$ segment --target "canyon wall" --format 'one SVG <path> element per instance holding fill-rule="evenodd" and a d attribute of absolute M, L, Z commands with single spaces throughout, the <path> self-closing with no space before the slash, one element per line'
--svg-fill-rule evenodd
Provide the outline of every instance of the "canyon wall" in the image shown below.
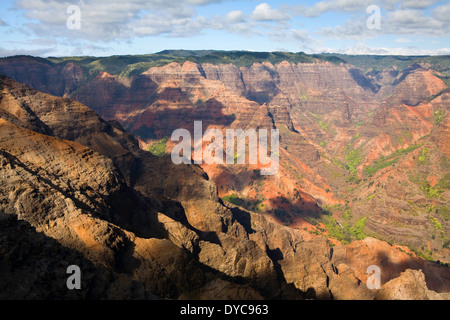
<path fill-rule="evenodd" d="M 74 61 L 55 63 L 48 60 L 28 57 L 0 59 L 0 72 L 49 94 L 71 98 L 85 104 L 107 121 L 116 121 L 136 137 L 141 148 L 146 149 L 156 142 L 166 140 L 176 128 L 193 129 L 193 122 L 201 120 L 204 128 L 233 129 L 278 129 L 280 133 L 280 168 L 276 175 L 263 177 L 258 174 L 260 165 L 200 165 L 217 187 L 218 197 L 230 199 L 248 210 L 264 216 L 269 221 L 329 237 L 345 244 L 353 239 L 347 232 L 359 221 L 364 221 L 364 234 L 393 243 L 409 246 L 417 254 L 434 261 L 449 262 L 449 178 L 448 119 L 450 92 L 435 70 L 417 63 L 403 70 L 391 69 L 367 72 L 347 63 L 337 64 L 319 60 L 306 63 L 279 62 L 275 63 L 265 61 L 243 66 L 231 63 L 170 62 L 129 76 L 93 70 Z M 126 181 L 134 187 L 149 189 L 138 178 L 137 170 L 144 168 L 124 149 L 103 146 L 98 137 L 88 140 L 94 146 L 101 147 L 108 157 L 115 157 L 116 165 L 120 167 Z M 193 213 L 192 218 L 200 229 L 207 225 Z M 164 145 L 167 154 L 174 145 L 169 139 Z M 187 213 L 196 211 L 194 203 Z M 111 131 L 119 130 L 110 122 Z M 156 156 L 152 162 L 161 161 Z"/>

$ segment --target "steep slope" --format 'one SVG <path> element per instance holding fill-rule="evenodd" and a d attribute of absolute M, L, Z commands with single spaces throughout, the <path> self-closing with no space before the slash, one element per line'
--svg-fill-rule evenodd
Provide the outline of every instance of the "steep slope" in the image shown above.
<path fill-rule="evenodd" d="M 448 94 L 447 87 L 434 67 L 445 65 L 445 57 L 434 63 L 433 57 L 385 57 L 363 61 L 358 57 L 309 56 L 300 54 L 228 52 L 180 53 L 164 52 L 156 55 L 100 58 L 35 59 L 30 57 L 7 58 L 0 61 L 0 71 L 52 94 L 69 96 L 87 105 L 107 120 L 116 120 L 137 137 L 141 148 L 146 149 L 151 145 L 159 149 L 158 154 L 168 153 L 174 145 L 168 138 L 175 129 L 185 128 L 191 131 L 195 120 L 202 120 L 203 128 L 234 129 L 278 128 L 280 132 L 280 169 L 274 177 L 258 175 L 260 165 L 200 165 L 217 187 L 219 197 L 261 214 L 272 221 L 326 235 L 345 243 L 368 234 L 383 239 L 406 245 L 432 261 L 450 262 L 448 208 L 448 152 L 444 151 L 448 143 Z M 113 158 L 127 181 L 143 192 L 169 195 L 182 193 L 177 188 L 174 174 L 169 188 L 149 187 L 146 181 L 158 178 L 146 163 L 157 165 L 165 161 L 154 157 L 147 162 L 136 158 L 137 151 L 125 146 L 120 151 L 110 139 L 97 132 L 98 137 L 82 143 L 105 149 L 101 153 Z M 192 224 L 203 230 L 209 224 L 219 231 L 220 222 L 203 222 L 186 210 Z M 202 191 L 209 188 L 194 189 L 216 202 L 216 197 Z M 55 78 L 67 84 L 63 89 L 56 85 Z M 120 129 L 108 122 L 110 133 Z M 27 79 L 24 65 L 34 74 Z M 99 140 L 111 141 L 107 148 Z M 358 67 L 344 62 L 355 62 Z M 362 232 L 349 232 L 353 228 Z M 71 73 L 62 70 L 79 70 Z"/>
<path fill-rule="evenodd" d="M 1 92 L 0 146 L 1 150 L 0 226 L 2 230 L 0 286 L 3 298 L 35 299 L 50 298 L 120 299 L 129 298 L 205 298 L 250 299 L 268 298 L 373 299 L 377 293 L 365 287 L 361 273 L 368 263 L 379 263 L 384 270 L 382 284 L 395 278 L 406 269 L 421 269 L 425 274 L 424 290 L 450 291 L 448 268 L 405 254 L 383 242 L 368 238 L 362 242 L 355 242 L 350 246 L 332 246 L 326 238 L 272 223 L 259 214 L 243 210 L 230 204 L 225 205 L 218 199 L 216 187 L 199 167 L 188 165 L 175 167 L 167 157 L 156 157 L 138 148 L 137 142 L 117 125 L 113 127 L 77 102 L 40 93 L 3 77 L 0 82 Z M 64 288 L 65 270 L 70 263 L 80 265 L 83 276 L 83 291 L 70 292 Z M 127 166 L 126 158 L 112 159 L 105 155 L 126 149 L 134 166 Z M 119 166 L 123 168 L 135 168 L 131 172 L 134 179 L 126 179 Z M 57 137 L 56 132 L 83 143 Z M 26 274 L 27 283 L 15 281 Z M 356 248 L 366 247 L 364 255 Z M 387 260 L 382 252 L 389 252 Z M 45 249 L 36 250 L 41 244 Z M 396 265 L 394 272 L 390 264 Z"/>
<path fill-rule="evenodd" d="M 217 278 L 200 266 L 188 253 L 194 251 L 193 245 L 198 243 L 198 236 L 186 220 L 183 209 L 179 203 L 161 197 L 147 198 L 128 187 L 120 171 L 113 165 L 113 161 L 89 148 L 77 143 L 38 133 L 1 119 L 2 174 L 2 212 L 26 221 L 39 232 L 82 254 L 96 265 L 106 268 L 118 276 L 121 275 L 130 282 L 130 288 L 136 281 L 147 290 L 161 296 L 174 298 L 184 292 L 193 290 Z M 46 108 L 52 105 L 60 113 L 68 115 L 69 119 L 92 115 L 91 111 L 78 103 L 38 93 L 9 80 L 2 80 L 2 109 L 14 110 L 14 103 L 30 97 L 33 104 L 22 103 L 22 107 L 35 115 L 46 114 Z M 230 297 L 239 298 L 232 292 L 239 292 L 250 297 L 259 296 L 250 288 L 246 289 L 237 284 L 230 286 Z M 86 133 L 85 140 L 90 141 L 89 137 L 101 132 L 106 123 L 97 117 L 92 132 Z M 15 118 L 17 124 L 31 125 L 25 117 Z M 59 127 L 50 120 L 44 123 L 52 131 Z M 71 133 L 70 120 L 63 126 Z M 106 297 L 107 292 L 99 292 L 97 297 Z M 170 216 L 177 218 L 186 224 L 173 220 Z M 14 92 L 22 92 L 19 97 L 14 96 Z M 200 181 L 204 179 L 201 175 L 196 178 Z M 103 132 L 103 137 L 109 136 L 107 132 Z M 270 265 L 270 259 L 266 257 L 266 262 Z M 195 173 L 190 177 L 195 181 Z M 107 142 L 100 150 L 108 146 Z M 15 117 L 9 113 L 9 118 Z"/>

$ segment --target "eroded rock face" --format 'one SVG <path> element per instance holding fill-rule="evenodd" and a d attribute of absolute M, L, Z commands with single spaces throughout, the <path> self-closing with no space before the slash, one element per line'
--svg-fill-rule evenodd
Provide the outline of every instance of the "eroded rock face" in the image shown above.
<path fill-rule="evenodd" d="M 203 121 L 203 130 L 214 127 L 224 132 L 228 129 L 280 129 L 280 167 L 276 176 L 262 177 L 255 173 L 261 166 L 201 165 L 203 169 L 217 186 L 218 196 L 223 196 L 235 193 L 248 202 L 247 209 L 256 210 L 255 202 L 260 204 L 259 210 L 274 217 L 279 223 L 294 226 L 302 224 L 305 218 L 320 216 L 324 207 L 339 206 L 335 215 L 339 217 L 348 205 L 353 213 L 352 223 L 363 217 L 368 217 L 366 228 L 381 238 L 407 244 L 418 251 L 431 250 L 437 259 L 449 263 L 450 252 L 445 245 L 450 226 L 445 217 L 448 207 L 448 188 L 441 188 L 430 195 L 429 187 L 444 185 L 447 178 L 449 93 L 445 83 L 423 65 L 414 64 L 400 71 L 396 66 L 377 72 L 373 70 L 366 73 L 350 64 L 337 65 L 318 60 L 314 63 L 263 62 L 243 67 L 232 64 L 195 63 L 188 61 L 153 67 L 132 76 L 115 75 L 102 71 L 88 76 L 75 62 L 55 64 L 48 60 L 29 57 L 14 57 L 0 60 L 0 72 L 48 93 L 73 98 L 87 105 L 105 119 L 117 121 L 136 136 L 143 148 L 182 127 L 192 131 L 194 121 Z M 51 102 L 39 116 L 52 125 L 53 135 L 85 144 L 113 159 L 128 183 L 142 190 L 151 188 L 145 180 L 158 178 L 147 172 L 146 161 L 138 160 L 128 145 L 131 141 L 122 130 L 111 123 L 96 122 L 92 111 L 84 118 L 90 126 L 79 125 L 71 132 L 56 123 L 68 116 Z M 45 126 L 19 105 L 39 101 L 39 94 L 28 101 L 20 98 L 20 90 L 15 91 L 18 105 L 8 104 L 12 111 L 2 114 L 12 124 L 19 109 L 28 118 L 29 128 L 45 134 L 51 134 L 49 125 Z M 195 215 L 195 206 L 185 208 L 191 223 L 202 230 L 222 230 L 221 220 L 214 218 L 207 222 Z M 181 193 L 175 186 L 176 177 L 172 177 L 160 193 Z M 443 226 L 444 238 L 437 234 L 430 219 L 436 218 Z M 200 192 L 204 195 L 216 187 L 205 186 L 196 188 L 191 185 L 192 194 Z M 430 218 L 426 212 L 433 206 L 439 212 Z M 79 134 L 78 130 L 91 131 L 91 134 Z M 77 108 L 77 103 L 73 103 L 66 108 Z M 94 121 L 100 127 L 93 130 Z M 431 245 L 427 250 L 424 240 Z"/>
<path fill-rule="evenodd" d="M 23 220 L 17 220 L 13 215 L 0 213 L 0 229 L 1 233 L 0 252 L 0 296 L 2 300 L 17 299 L 26 299 L 30 300 L 41 299 L 154 299 L 158 298 L 147 291 L 142 283 L 135 281 L 128 275 L 121 273 L 117 273 L 93 262 L 79 251 L 62 245 L 59 241 L 47 236 L 43 233 L 38 231 L 27 222 Z M 67 277 L 67 268 L 71 265 L 78 265 L 83 273 L 81 279 L 81 290 L 68 290 L 66 285 Z"/>
<path fill-rule="evenodd" d="M 444 294 L 439 294 L 426 288 L 425 281 L 425 276 L 421 270 L 414 270 L 408 269 L 402 273 L 399 277 L 390 281 L 381 287 L 375 298 L 378 300 L 445 300 L 449 299 L 448 293 Z"/>
<path fill-rule="evenodd" d="M 437 292 L 449 292 L 450 288 L 447 280 L 450 276 L 450 270 L 435 263 L 429 262 L 410 255 L 401 249 L 390 245 L 383 241 L 368 237 L 360 241 L 353 241 L 350 245 L 333 247 L 331 263 L 334 273 L 340 275 L 344 273 L 354 280 L 356 280 L 365 287 L 369 277 L 368 268 L 371 266 L 377 266 L 380 270 L 380 284 L 383 285 L 388 282 L 401 276 L 402 272 L 407 269 L 416 270 L 425 270 L 426 274 L 426 287 Z"/>
<path fill-rule="evenodd" d="M 253 174 L 260 166 L 201 166 L 217 186 L 219 197 L 235 193 L 252 203 L 263 203 L 264 212 L 276 217 L 280 223 L 294 225 L 305 216 L 321 216 L 320 207 L 340 205 L 343 212 L 346 201 L 350 203 L 354 221 L 368 216 L 367 229 L 376 234 L 405 244 L 422 251 L 423 239 L 430 242 L 432 251 L 436 251 L 437 258 L 448 263 L 449 251 L 443 248 L 444 242 L 433 233 L 426 207 L 434 206 L 444 212 L 449 204 L 444 200 L 428 201 L 429 196 L 424 189 L 424 177 L 435 177 L 435 181 L 445 180 L 448 139 L 448 94 L 445 84 L 430 71 L 419 65 L 413 65 L 401 71 L 389 69 L 372 76 L 350 65 L 335 65 L 328 63 L 259 63 L 245 67 L 228 64 L 198 64 L 188 61 L 151 68 L 132 78 L 119 77 L 103 72 L 87 83 L 81 84 L 72 97 L 88 105 L 106 119 L 114 119 L 136 134 L 145 148 L 153 141 L 170 136 L 175 129 L 185 128 L 193 132 L 193 121 L 203 121 L 203 130 L 214 127 L 224 132 L 228 129 L 269 129 L 276 128 L 280 130 L 280 168 L 276 176 L 264 179 Z M 221 230 L 221 220 L 205 222 L 195 213 L 195 206 L 185 208 L 192 225 L 201 229 Z M 125 169 L 131 155 L 122 150 L 121 169 L 131 175 L 137 164 Z M 421 152 L 427 152 L 434 160 L 418 163 Z M 449 229 L 448 222 L 438 215 L 446 235 Z M 189 188 L 193 194 L 212 187 Z M 164 190 L 179 193 L 175 188 L 166 186 Z M 445 200 L 447 191 L 444 187 L 440 192 Z M 407 151 L 416 146 L 422 147 L 415 151 Z M 411 194 L 409 201 L 405 199 L 405 194 Z M 169 182 L 175 183 L 175 176 Z"/>
<path fill-rule="evenodd" d="M 424 70 L 421 66 L 416 64 L 411 66 L 402 72 L 393 84 L 398 84 L 395 88 L 393 94 L 396 98 L 391 102 L 396 103 L 402 103 L 411 106 L 416 106 L 425 101 L 431 95 L 439 93 L 443 88 L 442 83 L 437 81 L 430 70 Z"/>
<path fill-rule="evenodd" d="M 393 297 L 389 292 L 401 283 L 406 269 L 422 270 L 425 278 L 407 274 L 406 283 L 413 282 L 424 292 L 419 298 L 428 297 L 429 289 L 440 293 L 449 291 L 448 268 L 414 258 L 382 241 L 369 238 L 346 245 L 332 246 L 325 236 L 314 236 L 302 229 L 295 229 L 272 222 L 264 216 L 221 201 L 218 188 L 201 167 L 190 165 L 175 166 L 168 157 L 156 157 L 139 149 L 138 142 L 117 123 L 104 121 L 82 103 L 41 93 L 2 77 L 0 109 L 0 211 L 5 218 L 0 219 L 6 241 L 1 242 L 2 265 L 8 273 L 1 273 L 0 286 L 6 290 L 20 274 L 14 272 L 15 265 L 25 272 L 34 266 L 14 243 L 14 238 L 28 248 L 39 231 L 38 243 L 57 251 L 60 246 L 67 249 L 48 259 L 48 251 L 32 256 L 50 269 L 30 278 L 30 286 L 15 293 L 17 298 L 38 298 L 38 292 L 49 298 L 59 294 L 69 299 L 74 297 L 64 292 L 63 284 L 53 290 L 47 282 L 64 271 L 65 264 L 56 263 L 61 256 L 67 255 L 68 263 L 79 264 L 88 274 L 86 286 L 97 285 L 95 292 L 83 292 L 82 298 L 204 298 L 223 299 L 260 298 L 367 299 Z M 210 65 L 202 68 L 191 63 L 182 65 L 176 64 L 152 70 L 143 76 L 152 81 L 140 80 L 143 87 L 157 84 L 162 90 L 158 97 L 138 98 L 159 101 L 146 111 L 170 109 L 175 90 L 186 103 L 202 95 L 210 102 L 199 102 L 200 108 L 211 106 L 211 97 L 223 104 L 219 109 L 228 115 L 243 102 L 242 113 L 236 115 L 236 124 L 269 126 L 274 124 L 266 111 L 270 112 L 275 122 L 287 126 L 285 141 L 295 140 L 297 134 L 290 130 L 305 119 L 288 116 L 289 107 L 275 113 L 276 106 L 269 103 L 261 105 L 259 99 L 275 99 L 279 102 L 287 98 L 278 93 L 271 96 L 270 80 L 288 88 L 292 79 L 280 73 L 283 68 L 309 85 L 324 83 L 332 89 L 331 94 L 342 97 L 337 83 L 325 77 L 327 66 L 303 65 L 304 70 L 293 72 L 288 64 L 273 65 L 263 64 L 242 71 L 242 84 L 254 78 L 254 85 L 245 89 L 232 73 L 237 72 L 233 67 L 215 71 Z M 321 158 L 307 133 L 299 144 L 288 143 L 294 151 L 307 153 L 302 162 L 295 162 L 288 150 L 281 151 L 286 160 L 299 166 L 309 175 L 301 181 L 320 196 L 321 192 L 312 186 L 327 181 L 309 166 Z M 368 289 L 366 285 L 368 264 L 378 265 L 382 271 L 382 289 L 378 292 Z M 350 83 L 363 81 L 344 67 L 334 67 L 332 74 Z M 285 175 L 275 177 L 273 184 L 291 186 L 286 191 L 294 191 L 285 167 Z M 170 125 L 187 120 L 171 111 Z M 364 86 L 351 93 L 360 97 L 373 90 Z M 258 101 L 253 101 L 230 91 L 233 86 Z M 432 103 L 445 103 L 447 97 L 444 93 Z M 349 104 L 350 119 L 359 113 Z M 29 230 L 16 238 L 16 231 L 25 227 Z M 325 99 L 325 94 L 307 91 L 316 97 Z M 374 220 L 393 216 L 374 214 Z M 208 79 L 209 75 L 225 79 L 225 84 L 216 79 Z M 106 75 L 105 83 L 116 82 Z M 301 193 L 302 201 L 307 202 L 307 194 Z M 18 216 L 19 223 L 11 222 L 13 216 Z M 264 72 L 264 77 L 256 79 L 259 72 Z M 94 280 L 101 272 L 105 276 Z"/>
<path fill-rule="evenodd" d="M 183 209 L 178 202 L 159 196 L 152 198 L 145 197 L 128 186 L 120 170 L 114 165 L 114 161 L 84 145 L 33 131 L 20 126 L 31 127 L 27 117 L 15 118 L 16 125 L 1 119 L 1 204 L 0 211 L 25 221 L 38 231 L 66 247 L 79 253 L 96 266 L 107 269 L 114 275 L 121 275 L 129 281 L 127 290 L 138 283 L 142 290 L 140 297 L 152 296 L 151 291 L 159 296 L 175 298 L 183 292 L 205 285 L 205 272 L 189 252 L 197 251 L 198 236 L 187 221 Z M 139 148 L 119 129 L 114 130 L 98 117 L 90 132 L 80 132 L 76 138 L 89 143 L 94 136 L 110 137 L 105 139 L 106 145 L 102 145 L 102 140 L 91 145 L 101 147 L 97 150 L 114 152 L 107 148 L 110 140 L 116 141 L 112 146 L 119 150 L 128 145 L 132 149 L 127 151 L 135 162 L 138 158 Z M 89 109 L 81 105 L 75 109 L 68 108 L 65 100 L 59 98 L 55 105 L 69 114 L 69 119 L 89 114 Z M 39 107 L 49 105 L 44 94 L 40 103 L 27 105 L 34 115 L 40 115 Z M 39 93 L 7 80 L 1 85 L 12 90 L 15 86 L 29 91 L 30 96 Z M 113 298 L 129 297 L 124 294 L 115 296 L 100 290 L 94 297 Z M 2 100 L 2 106 L 16 99 L 9 93 L 3 92 L 2 97 L 8 96 L 11 100 Z M 53 122 L 40 119 L 52 132 Z M 10 242 L 6 242 L 3 250 L 10 251 Z M 33 297 L 26 293 L 22 297 Z M 46 292 L 46 287 L 39 289 Z M 184 222 L 186 227 L 180 229 Z M 23 241 L 33 241 L 27 238 Z"/>

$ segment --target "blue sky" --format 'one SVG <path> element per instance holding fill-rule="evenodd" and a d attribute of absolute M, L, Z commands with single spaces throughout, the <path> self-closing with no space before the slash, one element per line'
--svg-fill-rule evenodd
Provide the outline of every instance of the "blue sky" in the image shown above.
<path fill-rule="evenodd" d="M 128 0 L 1 0 L 0 5 L 0 56 L 23 54 L 42 56 L 76 56 L 83 55 L 106 56 L 120 54 L 144 54 L 157 52 L 166 49 L 200 49 L 305 52 L 309 53 L 334 52 L 356 54 L 450 54 L 450 2 L 435 0 L 329 0 L 315 1 L 271 0 Z M 368 7 L 374 5 L 380 9 L 379 28 L 368 28 L 368 20 L 374 22 L 376 11 L 367 11 Z M 79 18 L 73 15 L 74 11 L 66 11 L 72 5 L 76 5 L 80 13 Z M 79 22 L 80 28 L 68 28 L 67 20 Z"/>

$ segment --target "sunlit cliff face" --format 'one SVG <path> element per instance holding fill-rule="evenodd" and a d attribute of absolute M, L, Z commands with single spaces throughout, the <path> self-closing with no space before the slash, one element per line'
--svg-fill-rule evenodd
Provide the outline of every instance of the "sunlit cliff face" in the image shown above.
<path fill-rule="evenodd" d="M 368 262 L 381 268 L 382 286 L 408 268 L 424 270 L 428 287 L 441 292 L 446 283 L 439 278 L 446 273 L 433 268 L 418 256 L 448 262 L 448 156 L 448 112 L 450 95 L 446 86 L 433 72 L 420 66 L 413 66 L 397 73 L 383 72 L 371 76 L 348 64 L 334 65 L 326 62 L 301 64 L 264 62 L 248 66 L 178 63 L 152 68 L 133 77 L 121 77 L 103 72 L 86 79 L 75 63 L 70 66 L 43 66 L 29 60 L 29 77 L 14 63 L 0 68 L 47 90 L 76 98 L 108 120 L 117 120 L 137 135 L 135 139 L 115 121 L 105 121 L 81 103 L 40 93 L 7 79 L 2 79 L 1 111 L 2 175 L 2 211 L 15 214 L 41 232 L 112 272 L 124 272 L 154 294 L 173 297 L 193 295 L 192 288 L 207 288 L 219 291 L 228 285 L 219 281 L 201 282 L 210 271 L 247 279 L 245 290 L 236 284 L 228 287 L 230 294 L 256 298 L 279 294 L 280 286 L 293 285 L 300 296 L 320 298 L 354 296 L 374 297 L 376 293 L 361 287 Z M 249 132 L 277 131 L 279 147 L 277 152 L 278 170 L 272 175 L 263 175 L 261 163 L 251 163 L 250 154 L 226 163 L 226 130 Z M 197 150 L 215 157 L 222 148 L 211 148 L 222 133 L 223 163 L 200 161 L 196 164 L 174 163 L 170 155 L 178 143 L 169 137 L 180 127 L 194 134 L 196 121 L 202 123 L 201 138 L 212 128 L 217 128 L 216 136 L 203 139 Z M 189 283 L 180 272 L 179 265 L 194 269 L 202 266 Z M 385 242 L 371 238 L 364 240 L 368 235 L 410 247 L 392 248 Z M 405 279 L 420 279 L 421 275 L 406 273 Z M 53 76 L 43 78 L 41 67 Z M 246 154 L 252 148 L 246 138 Z M 195 143 L 186 149 L 195 153 Z M 350 275 L 351 282 L 344 281 L 343 275 Z M 337 247 L 331 255 L 331 243 Z"/>

